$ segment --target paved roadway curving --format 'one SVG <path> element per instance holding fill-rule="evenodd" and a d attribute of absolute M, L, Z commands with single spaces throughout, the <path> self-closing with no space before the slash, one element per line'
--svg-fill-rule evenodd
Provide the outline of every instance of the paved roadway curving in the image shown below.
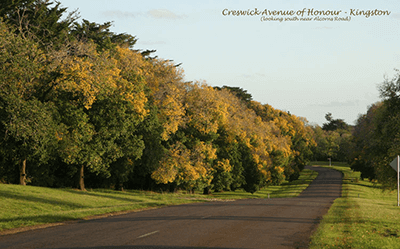
<path fill-rule="evenodd" d="M 311 167 L 320 174 L 298 198 L 252 199 L 223 202 L 221 201 L 180 205 L 110 217 L 79 222 L 71 224 L 24 232 L 0 237 L 0 248 L 44 248 L 103 249 L 173 249 L 218 248 L 307 248 L 310 236 L 335 199 L 341 196 L 341 189 L 342 173 L 330 169 Z"/>

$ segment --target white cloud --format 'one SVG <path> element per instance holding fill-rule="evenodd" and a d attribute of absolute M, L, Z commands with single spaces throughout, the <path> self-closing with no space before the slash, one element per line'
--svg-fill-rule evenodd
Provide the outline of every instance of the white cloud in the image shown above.
<path fill-rule="evenodd" d="M 178 15 L 166 9 L 152 9 L 154 10 L 150 10 L 147 12 L 149 16 L 154 18 L 161 19 L 180 19 L 186 17 L 185 15 Z"/>
<path fill-rule="evenodd" d="M 142 15 L 142 13 L 136 12 L 123 11 L 115 10 L 111 10 L 107 11 L 103 11 L 102 14 L 103 15 L 107 17 L 118 18 L 132 18 L 136 17 L 140 15 Z"/>

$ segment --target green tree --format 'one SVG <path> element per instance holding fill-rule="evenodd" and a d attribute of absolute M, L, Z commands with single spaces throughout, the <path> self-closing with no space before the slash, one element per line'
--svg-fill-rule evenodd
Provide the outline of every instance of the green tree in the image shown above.
<path fill-rule="evenodd" d="M 378 140 L 379 149 L 376 150 L 374 156 L 375 168 L 375 172 L 379 181 L 387 188 L 394 188 L 396 185 L 396 175 L 394 170 L 388 164 L 400 153 L 400 84 L 400 71 L 395 69 L 396 73 L 392 79 L 387 79 L 379 86 L 380 95 L 383 100 L 383 107 L 379 109 L 375 116 L 375 122 L 374 138 Z"/>
<path fill-rule="evenodd" d="M 66 128 L 66 132 L 62 137 L 60 152 L 60 156 L 65 163 L 79 167 L 80 177 L 80 188 L 85 190 L 84 181 L 84 169 L 100 174 L 110 175 L 109 168 L 111 163 L 124 156 L 133 160 L 141 156 L 143 148 L 143 142 L 140 135 L 136 134 L 137 126 L 141 123 L 148 112 L 145 107 L 147 100 L 143 90 L 144 84 L 139 80 L 130 81 L 129 77 L 118 67 L 122 67 L 126 49 L 117 47 L 117 54 L 114 58 L 106 51 L 100 53 L 96 51 L 95 45 L 90 42 L 86 43 L 76 42 L 67 47 L 67 53 L 59 53 L 55 55 L 53 70 L 52 74 L 56 76 L 50 84 L 51 88 L 48 94 L 54 101 L 62 118 L 61 122 Z"/>
<path fill-rule="evenodd" d="M 327 113 L 325 116 L 325 117 L 328 122 L 329 123 L 324 123 L 322 129 L 326 131 L 336 131 L 341 130 L 350 131 L 351 127 L 342 119 L 333 119 L 332 115 L 331 113 Z"/>
<path fill-rule="evenodd" d="M 144 147 L 142 156 L 137 160 L 133 161 L 133 166 L 132 170 L 128 176 L 127 185 L 132 188 L 145 189 L 151 189 L 155 187 L 155 181 L 151 177 L 152 172 L 156 170 L 166 150 L 164 142 L 166 142 L 162 140 L 163 126 L 158 117 L 158 109 L 150 95 L 149 98 L 149 114 L 145 118 L 143 122 L 138 126 L 137 134 L 140 134 L 144 143 Z"/>
<path fill-rule="evenodd" d="M 327 160 L 327 158 L 331 158 L 331 160 L 340 161 L 348 161 L 350 158 L 349 152 L 352 145 L 351 134 L 354 127 L 346 123 L 341 119 L 334 119 L 331 113 L 327 113 L 325 117 L 328 122 L 324 123 L 322 128 L 318 126 L 313 128 L 315 134 L 314 138 L 318 145 L 314 149 L 314 160 Z"/>
<path fill-rule="evenodd" d="M 94 42 L 97 46 L 97 50 L 99 51 L 115 49 L 117 45 L 124 48 L 132 48 L 138 40 L 134 36 L 124 33 L 116 34 L 108 29 L 112 26 L 112 22 L 107 22 L 100 24 L 83 19 L 82 23 L 75 22 L 71 29 L 71 34 L 77 39 L 82 42 Z"/>
<path fill-rule="evenodd" d="M 225 86 L 225 84 L 222 88 L 220 87 L 213 87 L 218 90 L 226 89 L 228 90 L 238 98 L 242 101 L 247 104 L 251 101 L 253 100 L 252 95 L 245 90 L 239 87 L 235 87 Z"/>
<path fill-rule="evenodd" d="M 239 188 L 241 188 L 245 181 L 243 173 L 244 169 L 243 167 L 242 156 L 237 138 L 233 138 L 231 133 L 230 135 L 222 126 L 218 133 L 218 137 L 214 142 L 217 148 L 217 156 L 219 160 L 227 162 L 219 167 L 217 167 L 212 180 L 213 189 L 217 191 L 228 190 L 234 191 Z M 227 163 L 229 162 L 230 170 L 228 173 L 227 167 L 228 167 Z"/>
<path fill-rule="evenodd" d="M 256 163 L 251 155 L 251 151 L 250 150 L 246 145 L 242 144 L 241 145 L 241 156 L 242 154 L 241 160 L 244 166 L 243 176 L 245 181 L 243 185 L 242 184 L 243 189 L 247 192 L 254 193 L 258 191 L 261 185 L 262 187 L 263 184 L 263 176 L 262 176 L 260 171 L 258 168 Z"/>
<path fill-rule="evenodd" d="M 352 154 L 351 167 L 362 172 L 361 178 L 367 177 L 370 179 L 376 179 L 382 184 L 384 188 L 394 188 L 396 185 L 396 173 L 389 165 L 392 160 L 399 154 L 400 148 L 400 124 L 399 126 L 400 118 L 400 73 L 396 69 L 396 75 L 391 79 L 386 79 L 379 87 L 379 89 L 382 101 L 371 106 L 366 114 L 359 117 L 353 133 L 353 141 Z"/>
<path fill-rule="evenodd" d="M 78 17 L 75 11 L 68 14 L 66 12 L 67 8 L 61 7 L 61 3 L 47 0 L 5 0 L 0 2 L 0 17 L 3 17 L 6 22 L 15 28 L 15 32 L 25 38 L 32 38 L 43 48 L 47 49 L 53 47 L 57 47 L 69 39 L 69 33 L 71 25 Z"/>
<path fill-rule="evenodd" d="M 36 43 L 24 38 L 19 34 L 15 34 L 13 28 L 9 29 L 5 23 L 0 22 L 0 45 L 3 49 L 0 50 L 0 117 L 1 147 L 4 156 L 8 162 L 13 162 L 18 164 L 20 169 L 20 184 L 26 185 L 26 169 L 27 161 L 36 160 L 42 163 L 45 163 L 56 143 L 58 127 L 54 120 L 55 112 L 54 104 L 47 102 L 42 102 L 37 97 L 37 90 L 41 83 L 42 76 L 44 73 L 43 60 L 43 52 L 38 48 Z"/>
<path fill-rule="evenodd" d="M 49 103 L 42 103 L 36 99 L 28 100 L 24 100 L 17 96 L 3 96 L 0 101 L 0 114 L 2 122 L 0 126 L 3 134 L 3 138 L 1 144 L 4 151 L 10 161 L 18 162 L 20 173 L 20 184 L 25 186 L 27 178 L 27 162 L 32 161 L 37 161 L 44 164 L 49 158 L 57 142 L 56 138 L 57 130 L 54 122 L 52 113 L 55 108 Z M 31 168 L 33 172 L 33 164 Z"/>
<path fill-rule="evenodd" d="M 382 102 L 379 102 L 370 106 L 366 114 L 360 115 L 356 123 L 352 136 L 352 147 L 350 148 L 351 156 L 349 161 L 352 169 L 361 172 L 361 178 L 376 179 L 375 169 L 374 156 L 377 152 L 382 154 L 382 152 L 378 145 L 378 139 L 374 137 L 375 128 L 375 124 L 376 114 L 382 110 L 383 104 Z"/>

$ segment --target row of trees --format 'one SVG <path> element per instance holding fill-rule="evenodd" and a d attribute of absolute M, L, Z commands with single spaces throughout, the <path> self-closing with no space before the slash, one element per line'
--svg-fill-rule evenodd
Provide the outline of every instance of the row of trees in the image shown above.
<path fill-rule="evenodd" d="M 390 167 L 390 163 L 400 152 L 400 73 L 397 69 L 395 76 L 391 79 L 386 79 L 379 87 L 381 99 L 383 100 L 370 106 L 366 114 L 360 115 L 355 126 L 353 136 L 353 148 L 350 162 L 353 169 L 361 172 L 361 178 L 377 179 L 386 188 L 395 188 L 397 181 L 396 172 Z"/>
<path fill-rule="evenodd" d="M 241 88 L 229 87 L 210 87 L 204 82 L 185 82 L 182 68 L 170 61 L 151 57 L 153 51 L 143 51 L 132 49 L 137 39 L 129 34 L 115 34 L 109 30 L 111 23 L 97 24 L 84 20 L 79 24 L 75 13 L 66 14 L 66 10 L 58 4 L 43 0 L 10 0 L 0 2 L 0 105 L 0 181 L 54 187 L 78 186 L 102 187 L 154 189 L 159 188 L 173 190 L 179 188 L 188 190 L 201 189 L 206 193 L 241 188 L 253 193 L 264 186 L 298 178 L 299 173 L 312 157 L 312 151 L 315 146 L 312 129 L 306 120 L 252 100 L 251 95 Z"/>
<path fill-rule="evenodd" d="M 400 152 L 400 71 L 396 70 L 395 76 L 391 79 L 386 78 L 379 86 L 380 95 L 382 100 L 371 105 L 368 109 L 367 113 L 360 115 L 357 120 L 355 126 L 350 126 L 340 119 L 333 119 L 329 112 L 326 116 L 327 122 L 321 127 L 317 126 L 313 127 L 314 135 L 314 139 L 318 146 L 313 147 L 313 160 L 325 161 L 328 157 L 335 161 L 341 161 L 348 162 L 353 170 L 361 172 L 361 179 L 377 180 L 386 189 L 391 189 L 396 187 L 397 181 L 396 171 L 391 168 L 390 164 Z"/>
<path fill-rule="evenodd" d="M 235 87 L 210 87 L 204 82 L 185 82 L 182 68 L 171 61 L 151 57 L 154 51 L 133 49 L 137 39 L 129 34 L 116 34 L 109 30 L 111 23 L 98 24 L 84 20 L 78 24 L 76 12 L 68 13 L 60 4 L 44 0 L 8 0 L 0 2 L 0 181 L 4 182 L 58 187 L 79 185 L 82 190 L 87 186 L 102 187 L 153 189 L 203 189 L 204 193 L 242 188 L 253 193 L 261 187 L 295 179 L 309 160 L 324 160 L 348 161 L 354 170 L 361 171 L 363 178 L 376 179 L 389 188 L 395 185 L 395 173 L 388 165 L 398 153 L 400 90 L 399 70 L 393 79 L 386 79 L 380 88 L 382 101 L 371 106 L 366 114 L 360 116 L 355 126 L 348 125 L 341 119 L 334 119 L 330 113 L 325 116 L 327 122 L 321 127 L 308 125 L 306 120 L 252 100 L 252 96 L 243 89 Z"/>
<path fill-rule="evenodd" d="M 377 180 L 384 188 L 388 189 L 395 188 L 397 184 L 397 179 L 396 172 L 391 168 L 390 164 L 400 152 L 400 71 L 396 70 L 395 76 L 391 79 L 386 78 L 379 86 L 381 101 L 371 105 L 368 109 L 367 113 L 360 115 L 356 122 L 355 126 L 350 126 L 340 119 L 333 119 L 329 112 L 326 116 L 327 122 L 321 127 L 317 126 L 313 127 L 314 135 L 314 139 L 318 146 L 313 147 L 313 160 L 325 161 L 328 157 L 335 161 L 343 161 L 348 162 L 353 170 L 361 172 L 361 179 Z"/>

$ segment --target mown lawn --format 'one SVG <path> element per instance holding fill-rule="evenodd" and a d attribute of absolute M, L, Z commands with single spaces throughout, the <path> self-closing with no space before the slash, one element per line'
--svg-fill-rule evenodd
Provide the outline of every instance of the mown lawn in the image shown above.
<path fill-rule="evenodd" d="M 382 191 L 379 185 L 365 180 L 359 180 L 360 172 L 354 172 L 345 164 L 332 163 L 332 168 L 343 172 L 344 176 L 342 190 L 342 197 L 337 199 L 323 219 L 317 231 L 312 237 L 310 248 L 376 248 L 400 248 L 400 207 L 397 206 L 397 191 Z M 322 165 L 322 163 L 314 163 L 314 165 Z"/>
<path fill-rule="evenodd" d="M 31 186 L 25 186 L 4 184 L 0 184 L 0 233 L 5 233 L 14 228 L 20 228 L 60 222 L 71 220 L 76 220 L 83 219 L 97 215 L 145 209 L 171 205 L 177 205 L 185 203 L 248 198 L 263 198 L 292 197 L 296 196 L 309 185 L 309 184 L 317 175 L 316 171 L 304 170 L 299 179 L 290 183 L 286 182 L 279 186 L 272 186 L 263 189 L 253 194 L 247 193 L 241 189 L 234 192 L 222 192 L 209 195 L 178 193 L 158 193 L 146 191 L 118 191 L 101 189 L 97 189 L 86 191 L 81 191 L 73 189 L 55 189 Z"/>

